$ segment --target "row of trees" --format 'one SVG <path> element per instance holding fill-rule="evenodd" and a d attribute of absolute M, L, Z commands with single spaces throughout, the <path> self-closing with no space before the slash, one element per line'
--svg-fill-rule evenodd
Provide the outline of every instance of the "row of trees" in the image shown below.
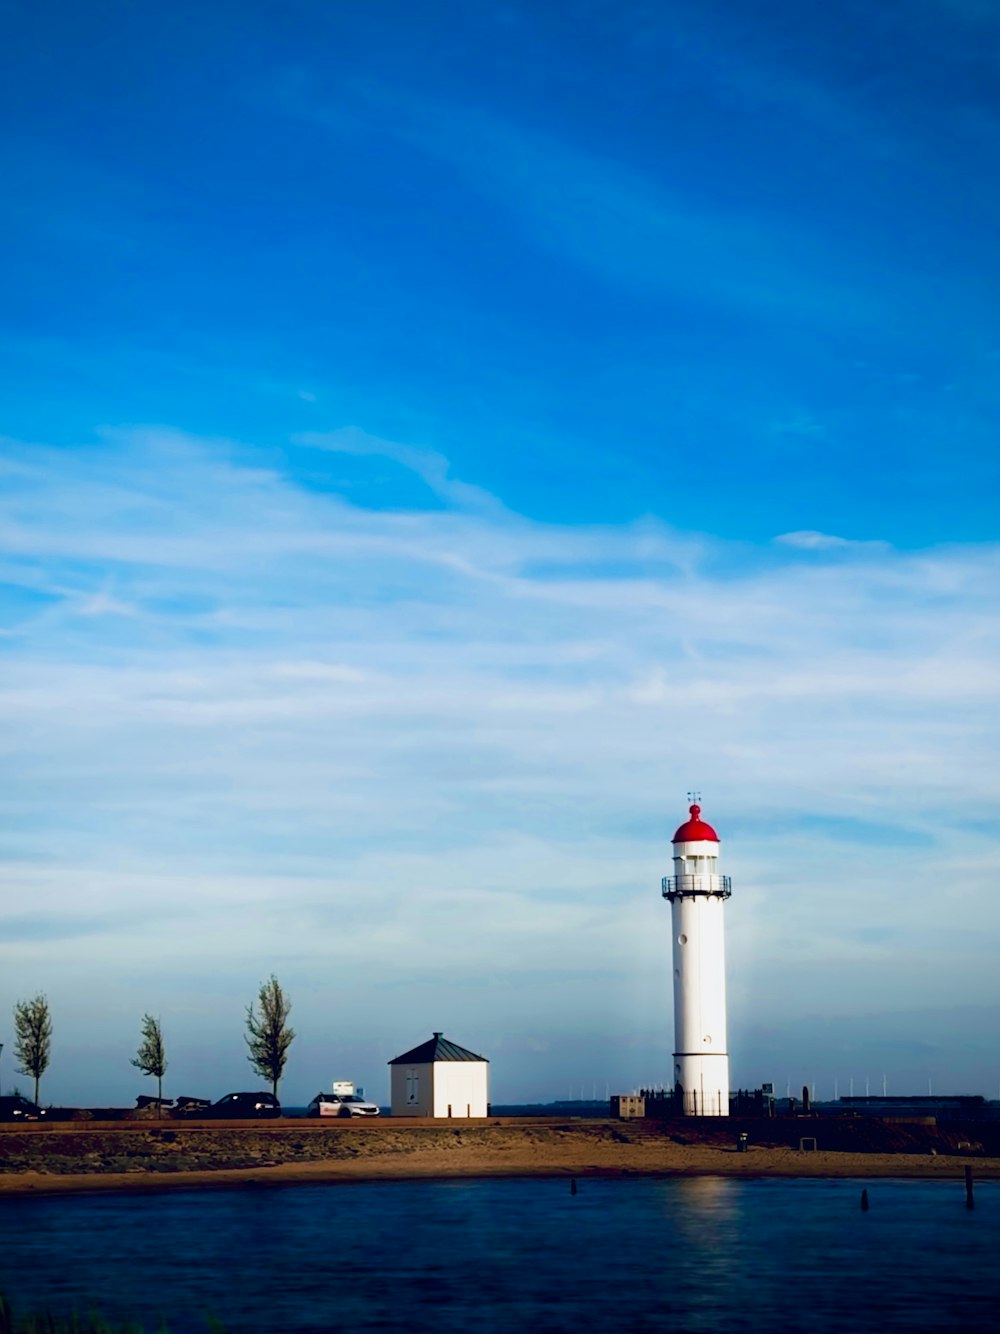
<path fill-rule="evenodd" d="M 291 1004 L 275 976 L 260 985 L 256 1007 L 253 1003 L 247 1007 L 245 1040 L 249 1049 L 248 1060 L 255 1072 L 270 1082 L 275 1098 L 295 1033 L 288 1025 Z M 51 1053 L 52 1023 L 48 1001 L 42 993 L 30 1000 L 17 1002 L 14 1007 L 15 1053 L 18 1072 L 34 1078 L 34 1101 L 38 1103 L 40 1079 L 48 1067 Z M 131 1064 L 147 1075 L 157 1078 L 158 1102 L 162 1101 L 162 1081 L 167 1069 L 165 1041 L 160 1019 L 147 1013 L 142 1018 L 140 1046 Z"/>

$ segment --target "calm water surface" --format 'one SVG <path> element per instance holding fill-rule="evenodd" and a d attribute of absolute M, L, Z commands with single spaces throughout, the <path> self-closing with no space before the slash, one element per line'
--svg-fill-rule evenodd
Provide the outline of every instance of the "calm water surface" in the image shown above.
<path fill-rule="evenodd" d="M 364 1183 L 5 1201 L 0 1208 L 0 1285 L 19 1310 L 99 1308 L 108 1318 L 140 1320 L 151 1334 L 163 1315 L 172 1334 L 206 1330 L 205 1312 L 217 1317 L 229 1333 L 330 1331 L 335 1326 L 402 1331 L 580 1331 L 590 1324 L 622 1331 L 842 1331 L 846 1330 L 971 1331 L 997 1329 L 1000 1256 L 1000 1183 L 978 1184 L 975 1211 L 965 1210 L 963 1183 L 695 1179 L 581 1180 L 575 1197 L 564 1179 Z M 866 1184 L 872 1207 L 862 1214 L 859 1195 Z"/>

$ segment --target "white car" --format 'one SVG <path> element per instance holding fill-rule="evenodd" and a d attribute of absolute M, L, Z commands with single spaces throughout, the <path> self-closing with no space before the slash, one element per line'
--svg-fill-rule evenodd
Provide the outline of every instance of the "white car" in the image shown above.
<path fill-rule="evenodd" d="M 318 1093 L 308 1107 L 308 1116 L 331 1117 L 372 1117 L 380 1115 L 379 1107 L 356 1094 Z"/>

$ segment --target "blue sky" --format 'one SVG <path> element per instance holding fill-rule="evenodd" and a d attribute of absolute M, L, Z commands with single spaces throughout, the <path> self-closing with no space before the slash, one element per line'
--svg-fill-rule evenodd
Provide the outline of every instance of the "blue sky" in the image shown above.
<path fill-rule="evenodd" d="M 670 1069 L 669 926 L 657 889 L 689 786 L 700 787 L 736 886 L 728 912 L 734 1082 L 875 1082 L 997 1093 L 996 909 L 998 257 L 1000 16 L 976 0 L 914 0 L 906 5 L 687 4 L 56 4 L 4 9 L 0 573 L 1 1008 L 44 989 L 57 1017 L 51 1099 L 128 1099 L 143 1087 L 128 1065 L 145 1009 L 164 1018 L 175 1093 L 247 1087 L 241 1012 L 271 970 L 291 991 L 298 1029 L 285 1098 L 352 1075 L 379 1094 L 386 1061 L 437 1028 L 491 1057 L 498 1101 L 654 1082 Z"/>

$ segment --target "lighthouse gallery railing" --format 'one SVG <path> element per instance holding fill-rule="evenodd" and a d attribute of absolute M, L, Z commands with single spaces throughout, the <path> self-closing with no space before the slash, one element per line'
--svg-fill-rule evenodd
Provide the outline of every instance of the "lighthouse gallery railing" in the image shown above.
<path fill-rule="evenodd" d="M 686 875 L 678 877 L 663 877 L 662 882 L 662 895 L 667 898 L 689 895 L 713 895 L 726 899 L 731 896 L 731 880 L 729 876 L 719 875 Z"/>

